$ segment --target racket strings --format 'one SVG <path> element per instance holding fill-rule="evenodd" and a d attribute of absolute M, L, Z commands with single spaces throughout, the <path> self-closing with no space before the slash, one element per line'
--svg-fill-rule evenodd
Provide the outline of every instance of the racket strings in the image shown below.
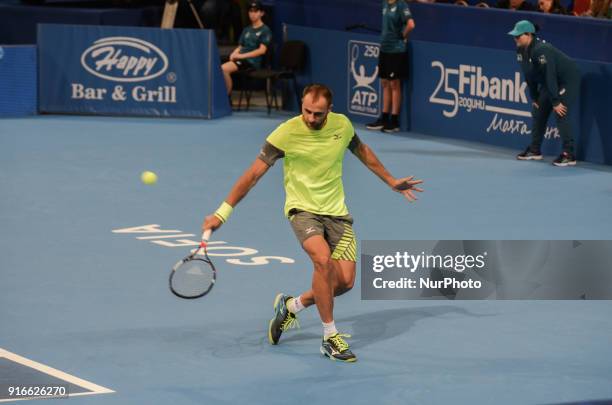
<path fill-rule="evenodd" d="M 171 282 L 171 288 L 177 295 L 188 298 L 193 297 L 198 297 L 209 291 L 215 280 L 215 273 L 214 268 L 210 260 L 206 260 L 203 258 L 186 260 L 176 267 L 172 275 Z"/>

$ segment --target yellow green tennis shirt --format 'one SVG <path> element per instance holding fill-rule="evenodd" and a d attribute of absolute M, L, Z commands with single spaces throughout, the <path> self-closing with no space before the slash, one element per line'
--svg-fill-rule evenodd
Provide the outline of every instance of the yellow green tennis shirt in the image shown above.
<path fill-rule="evenodd" d="M 291 119 L 283 123 L 267 137 L 267 143 L 283 153 L 276 156 L 266 156 L 274 153 L 264 147 L 259 157 L 271 166 L 278 157 L 284 157 L 284 184 L 286 195 L 284 210 L 286 217 L 291 209 L 297 209 L 323 215 L 341 216 L 349 214 L 346 206 L 342 178 L 343 160 L 345 152 L 354 135 L 354 129 L 349 119 L 342 114 L 330 112 L 327 117 L 327 122 L 321 130 L 312 130 L 304 122 L 301 115 Z"/>

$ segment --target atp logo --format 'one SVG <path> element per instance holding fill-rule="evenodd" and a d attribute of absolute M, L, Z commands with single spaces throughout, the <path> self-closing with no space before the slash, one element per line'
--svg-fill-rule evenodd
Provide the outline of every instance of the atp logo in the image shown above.
<path fill-rule="evenodd" d="M 379 96 L 381 88 L 380 81 L 378 75 L 378 60 L 380 49 L 380 44 L 369 42 L 350 40 L 348 43 L 348 84 L 347 88 L 348 92 L 348 111 L 355 114 L 376 117 L 380 116 L 380 100 Z"/>

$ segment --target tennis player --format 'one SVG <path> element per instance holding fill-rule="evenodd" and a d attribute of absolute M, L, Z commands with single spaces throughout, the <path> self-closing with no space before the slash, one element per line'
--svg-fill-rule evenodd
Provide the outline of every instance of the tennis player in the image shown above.
<path fill-rule="evenodd" d="M 269 323 L 268 338 L 271 344 L 278 344 L 281 334 L 297 324 L 296 314 L 313 304 L 317 307 L 323 326 L 321 353 L 333 360 L 352 362 L 357 360 L 344 338 L 350 336 L 337 332 L 333 314 L 334 298 L 352 289 L 355 279 L 357 251 L 356 240 L 352 227 L 353 220 L 348 211 L 345 201 L 342 179 L 342 168 L 344 155 L 347 148 L 367 167 L 393 190 L 402 194 L 411 202 L 416 200 L 414 192 L 423 192 L 417 185 L 423 182 L 412 177 L 398 178 L 392 176 L 369 147 L 358 138 L 349 119 L 344 115 L 332 112 L 332 94 L 329 88 L 320 84 L 311 84 L 304 89 L 302 103 L 302 114 L 283 123 L 268 136 L 257 158 L 233 186 L 228 196 L 215 213 L 206 217 L 203 224 L 203 231 L 210 229 L 215 230 L 228 220 L 233 209 L 275 162 L 279 158 L 284 158 L 284 181 L 286 196 L 284 211 L 301 245 L 312 261 L 313 266 L 312 285 L 310 289 L 295 297 L 279 293 L 274 300 L 274 316 Z"/>

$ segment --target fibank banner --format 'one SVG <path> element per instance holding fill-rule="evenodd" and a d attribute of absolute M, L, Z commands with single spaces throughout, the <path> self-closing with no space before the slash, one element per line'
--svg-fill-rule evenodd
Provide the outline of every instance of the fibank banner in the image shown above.
<path fill-rule="evenodd" d="M 38 43 L 40 67 L 40 112 L 167 116 L 215 118 L 231 113 L 224 87 L 214 35 L 211 30 L 165 30 L 153 28 L 94 26 L 50 25 L 43 24 L 38 27 Z"/>
<path fill-rule="evenodd" d="M 573 300 L 612 299 L 612 273 L 609 268 L 612 261 L 612 241 L 595 241 L 559 240 L 551 241 L 533 240 L 529 241 L 445 240 L 439 241 L 363 241 L 361 248 L 361 277 L 362 299 L 556 299 Z"/>
<path fill-rule="evenodd" d="M 529 144 L 531 137 L 531 114 L 532 106 L 527 85 L 522 76 L 515 52 L 429 42 L 413 41 L 411 57 L 413 87 L 409 102 L 412 110 L 412 130 L 416 132 L 478 141 L 521 149 Z M 558 153 L 560 146 L 551 141 L 560 142 L 560 135 L 552 116 L 545 134 L 544 153 Z M 578 135 L 577 124 L 573 135 Z M 573 107 L 578 108 L 579 102 Z"/>

